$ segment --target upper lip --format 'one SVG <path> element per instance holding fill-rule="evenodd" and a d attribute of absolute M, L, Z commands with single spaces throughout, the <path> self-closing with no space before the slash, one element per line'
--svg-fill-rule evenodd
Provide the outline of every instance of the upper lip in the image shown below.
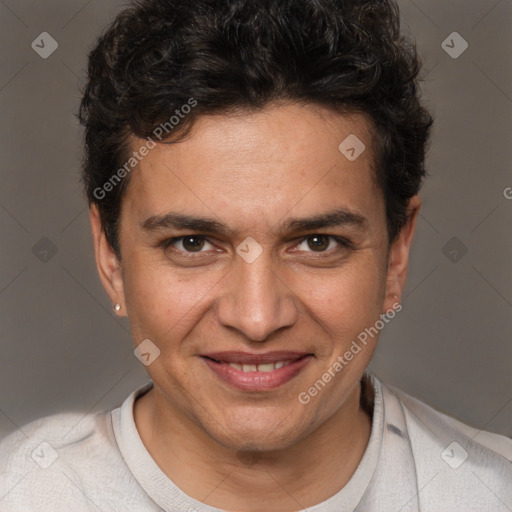
<path fill-rule="evenodd" d="M 307 352 L 287 351 L 273 351 L 259 354 L 237 351 L 224 351 L 222 352 L 215 352 L 200 355 L 220 362 L 246 364 L 256 364 L 275 363 L 281 361 L 293 361 L 312 354 Z"/>

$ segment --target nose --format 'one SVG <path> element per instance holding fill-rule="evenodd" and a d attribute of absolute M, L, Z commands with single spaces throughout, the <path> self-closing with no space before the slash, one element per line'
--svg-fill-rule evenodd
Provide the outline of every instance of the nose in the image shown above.
<path fill-rule="evenodd" d="M 265 252 L 253 262 L 248 263 L 241 258 L 237 259 L 235 266 L 226 278 L 228 283 L 223 293 L 217 302 L 217 318 L 221 325 L 235 329 L 252 341 L 264 341 L 273 333 L 280 329 L 292 326 L 298 319 L 298 309 L 296 305 L 296 297 L 292 291 L 279 277 L 276 270 L 272 269 L 272 262 Z"/>

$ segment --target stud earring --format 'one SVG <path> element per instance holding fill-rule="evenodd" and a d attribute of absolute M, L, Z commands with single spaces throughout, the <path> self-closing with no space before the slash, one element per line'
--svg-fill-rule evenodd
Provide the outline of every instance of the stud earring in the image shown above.
<path fill-rule="evenodd" d="M 117 304 L 114 305 L 114 311 L 119 312 L 121 309 L 121 305 L 117 303 Z"/>

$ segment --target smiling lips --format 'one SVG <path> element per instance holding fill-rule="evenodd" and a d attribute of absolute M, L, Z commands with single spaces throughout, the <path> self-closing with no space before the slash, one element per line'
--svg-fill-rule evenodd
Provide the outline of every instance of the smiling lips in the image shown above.
<path fill-rule="evenodd" d="M 223 352 L 211 353 L 201 356 L 211 370 L 224 381 L 239 389 L 246 391 L 258 391 L 274 389 L 289 381 L 299 373 L 309 362 L 314 357 L 311 353 L 284 351 L 276 351 L 263 354 L 252 354 L 244 352 Z"/>

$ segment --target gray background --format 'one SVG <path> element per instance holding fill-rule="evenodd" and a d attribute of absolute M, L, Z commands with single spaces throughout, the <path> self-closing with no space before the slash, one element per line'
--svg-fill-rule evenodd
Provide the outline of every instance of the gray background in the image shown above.
<path fill-rule="evenodd" d="M 449 1 L 400 1 L 405 30 L 415 36 L 424 62 L 424 99 L 437 120 L 427 164 L 430 174 L 422 193 L 424 204 L 413 252 L 403 310 L 384 331 L 371 367 L 379 377 L 473 426 L 512 436 L 512 242 L 512 202 L 503 193 L 512 185 L 510 136 L 512 125 L 512 0 Z M 0 94 L 1 128 L 0 219 L 0 434 L 7 433 L 31 420 L 62 411 L 95 412 L 119 405 L 129 392 L 147 380 L 146 372 L 134 355 L 127 322 L 116 319 L 96 274 L 87 213 L 79 181 L 82 133 L 73 115 L 77 111 L 87 54 L 97 35 L 124 2 L 97 0 L 5 0 L 0 2 Z M 60 46 L 47 60 L 40 57 L 30 46 L 42 32 L 49 32 Z M 455 30 L 469 43 L 469 48 L 455 60 L 440 45 Z"/>

